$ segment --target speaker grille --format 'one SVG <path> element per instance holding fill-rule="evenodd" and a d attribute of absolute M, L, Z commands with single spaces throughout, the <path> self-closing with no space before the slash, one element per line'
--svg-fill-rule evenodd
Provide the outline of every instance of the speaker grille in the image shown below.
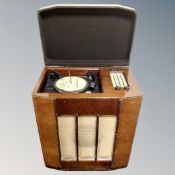
<path fill-rule="evenodd" d="M 62 115 L 58 117 L 58 129 L 60 146 L 61 156 L 61 160 L 67 161 L 71 160 L 73 161 L 77 160 L 82 161 L 92 161 L 99 160 L 97 161 L 106 160 L 112 160 L 113 149 L 114 147 L 115 136 L 117 124 L 117 116 L 113 115 L 109 115 L 95 116 L 94 115 L 82 116 Z"/>

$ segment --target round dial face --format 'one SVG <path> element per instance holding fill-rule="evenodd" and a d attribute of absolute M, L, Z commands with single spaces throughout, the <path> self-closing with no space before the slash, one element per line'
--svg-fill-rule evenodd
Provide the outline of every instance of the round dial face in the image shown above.
<path fill-rule="evenodd" d="M 61 78 L 55 82 L 54 86 L 57 91 L 62 92 L 82 92 L 87 89 L 88 85 L 88 82 L 83 78 L 75 76 L 68 76 Z"/>

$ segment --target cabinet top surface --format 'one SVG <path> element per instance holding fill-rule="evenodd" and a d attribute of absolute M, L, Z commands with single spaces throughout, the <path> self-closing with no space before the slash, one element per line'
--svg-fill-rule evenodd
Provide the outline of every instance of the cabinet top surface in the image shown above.
<path fill-rule="evenodd" d="M 47 66 L 49 67 L 45 67 L 34 89 L 33 93 L 33 97 L 51 98 L 70 99 L 82 99 L 80 98 L 89 99 L 118 99 L 129 98 L 140 97 L 144 96 L 138 85 L 131 70 L 127 67 L 115 67 L 117 68 L 121 68 L 121 69 L 126 77 L 128 83 L 130 87 L 129 90 L 123 90 L 125 89 L 119 90 L 115 90 L 112 85 L 111 79 L 109 74 L 110 68 L 102 67 L 104 68 L 90 68 L 86 67 L 82 68 L 78 67 L 78 68 L 65 67 L 53 66 Z M 85 72 L 89 70 L 98 70 L 100 74 L 101 82 L 102 89 L 103 89 L 101 93 L 93 93 L 89 94 L 85 93 L 40 93 L 40 88 L 44 82 L 45 77 L 47 76 L 48 72 L 58 70 L 58 71 L 62 70 L 63 71 L 68 69 L 71 71 L 75 71 L 79 73 L 79 72 L 83 71 Z"/>

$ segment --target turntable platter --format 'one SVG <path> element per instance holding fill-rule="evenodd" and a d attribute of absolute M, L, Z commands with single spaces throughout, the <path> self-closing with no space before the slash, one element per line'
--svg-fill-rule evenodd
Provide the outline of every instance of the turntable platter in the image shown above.
<path fill-rule="evenodd" d="M 55 81 L 54 88 L 59 92 L 65 92 L 63 93 L 67 92 L 72 93 L 70 92 L 76 93 L 85 91 L 89 85 L 88 81 L 85 79 L 81 77 L 75 76 L 67 76 L 62 78 L 61 78 Z"/>

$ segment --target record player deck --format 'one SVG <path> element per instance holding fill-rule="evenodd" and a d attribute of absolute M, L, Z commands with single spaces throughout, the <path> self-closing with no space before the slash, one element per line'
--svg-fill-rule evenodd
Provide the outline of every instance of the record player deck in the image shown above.
<path fill-rule="evenodd" d="M 96 72 L 88 71 L 87 75 L 83 76 L 72 76 L 69 70 L 67 70 L 67 75 L 64 76 L 59 73 L 60 72 L 53 71 L 47 76 L 45 84 L 42 90 L 42 92 L 55 93 L 59 92 L 60 93 L 99 93 L 101 92 L 101 88 L 100 79 L 98 72 Z M 110 71 L 111 82 L 113 86 L 116 90 L 125 89 L 125 90 L 129 90 L 129 86 L 124 75 L 122 71 Z"/>
<path fill-rule="evenodd" d="M 54 71 L 50 73 L 46 79 L 45 85 L 44 86 L 42 92 L 54 93 L 58 92 L 63 93 L 96 93 L 100 92 L 100 81 L 98 73 L 96 72 L 89 71 L 86 76 L 77 76 L 71 75 L 70 71 L 68 69 L 67 71 L 67 75 L 64 76 L 62 75 L 58 72 Z"/>

